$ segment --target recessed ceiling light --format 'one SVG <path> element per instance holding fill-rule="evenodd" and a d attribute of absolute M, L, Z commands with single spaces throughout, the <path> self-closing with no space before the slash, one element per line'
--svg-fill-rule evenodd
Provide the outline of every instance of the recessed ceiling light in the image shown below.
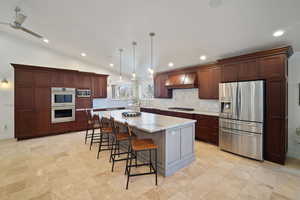
<path fill-rule="evenodd" d="M 282 36 L 285 32 L 284 30 L 278 30 L 274 32 L 273 35 L 274 37 L 278 37 Z"/>
<path fill-rule="evenodd" d="M 169 62 L 168 65 L 169 67 L 173 67 L 174 65 L 174 63 L 173 62 Z"/>
<path fill-rule="evenodd" d="M 81 53 L 81 56 L 84 57 L 86 56 L 86 53 Z"/>
<path fill-rule="evenodd" d="M 45 43 L 49 43 L 49 40 L 47 38 L 43 38 L 43 40 Z"/>
<path fill-rule="evenodd" d="M 200 56 L 201 61 L 202 60 L 206 60 L 207 57 L 205 55 L 201 55 L 203 56 Z"/>
<path fill-rule="evenodd" d="M 114 64 L 112 63 L 109 64 L 110 67 L 114 67 Z"/>

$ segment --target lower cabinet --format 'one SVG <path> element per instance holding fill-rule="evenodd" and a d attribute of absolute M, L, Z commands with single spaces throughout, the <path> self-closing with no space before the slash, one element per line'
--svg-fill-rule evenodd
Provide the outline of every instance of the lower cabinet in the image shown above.
<path fill-rule="evenodd" d="M 219 127 L 219 121 L 218 117 L 196 114 L 185 113 L 179 112 L 162 110 L 158 109 L 150 108 L 141 108 L 141 112 L 145 112 L 159 114 L 169 116 L 178 117 L 197 120 L 195 127 L 195 138 L 198 140 L 217 145 L 219 144 L 219 130 L 218 125 Z"/>

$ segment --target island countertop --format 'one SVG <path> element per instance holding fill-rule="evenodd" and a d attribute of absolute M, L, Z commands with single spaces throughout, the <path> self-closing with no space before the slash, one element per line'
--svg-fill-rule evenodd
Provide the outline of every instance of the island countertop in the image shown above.
<path fill-rule="evenodd" d="M 196 122 L 196 120 L 194 120 L 183 118 L 174 117 L 156 114 L 141 112 L 141 115 L 137 117 L 128 117 L 126 118 L 122 116 L 123 111 L 124 112 L 130 111 L 132 110 L 115 110 L 111 111 L 104 111 L 94 112 L 94 114 L 97 113 L 101 116 L 102 116 L 109 119 L 110 117 L 114 117 L 115 121 L 120 123 L 124 123 L 126 122 L 131 126 L 149 133 L 159 132 L 160 131 L 185 125 L 190 124 L 192 124 Z"/>

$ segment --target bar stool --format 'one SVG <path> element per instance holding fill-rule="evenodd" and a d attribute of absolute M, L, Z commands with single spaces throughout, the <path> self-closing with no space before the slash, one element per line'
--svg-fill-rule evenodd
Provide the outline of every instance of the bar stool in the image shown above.
<path fill-rule="evenodd" d="M 112 143 L 110 143 L 110 138 L 111 138 L 113 133 L 113 129 L 111 124 L 110 122 L 106 123 L 104 120 L 104 118 L 101 118 L 101 121 L 99 115 L 94 115 L 95 122 L 96 120 L 100 126 L 99 128 L 100 130 L 100 135 L 99 146 L 97 155 L 97 159 L 99 159 L 99 155 L 101 151 L 105 151 L 113 149 L 112 148 Z"/>
<path fill-rule="evenodd" d="M 100 126 L 100 122 L 97 117 L 99 115 L 94 115 L 90 118 L 93 118 L 90 120 L 91 128 L 92 126 L 92 131 L 90 143 L 90 151 L 92 146 L 95 143 L 100 143 L 101 137 L 101 132 L 96 132 L 97 129 L 100 129 L 101 125 Z"/>
<path fill-rule="evenodd" d="M 110 118 L 110 119 L 113 130 L 113 141 L 112 148 L 110 154 L 110 161 L 112 161 L 112 166 L 111 170 L 113 173 L 114 169 L 115 162 L 122 161 L 127 161 L 127 157 L 123 158 L 115 158 L 117 157 L 115 156 L 120 157 L 121 155 L 128 154 L 128 151 L 124 151 L 120 152 L 120 143 L 123 142 L 128 142 L 129 145 L 130 137 L 135 137 L 134 135 L 130 136 L 128 132 L 120 132 L 120 128 L 118 127 L 116 127 L 115 122 L 113 117 Z M 137 166 L 137 155 L 133 155 L 135 159 L 135 163 Z"/>
<path fill-rule="evenodd" d="M 90 148 L 91 150 L 91 145 L 93 144 L 95 140 L 99 140 L 100 138 L 100 133 L 95 133 L 94 130 L 95 128 L 99 128 L 99 125 L 96 124 L 92 117 L 91 110 L 87 110 L 85 111 L 86 119 L 86 128 L 85 141 L 85 145 L 88 139 L 91 139 Z M 92 130 L 92 133 L 89 133 L 89 130 Z M 94 131 L 94 135 L 93 133 Z"/>
<path fill-rule="evenodd" d="M 146 175 L 155 174 L 155 183 L 157 186 L 157 168 L 158 170 L 157 163 L 157 152 L 158 146 L 154 144 L 153 140 L 151 139 L 140 139 L 129 137 L 130 138 L 129 142 L 127 158 L 126 163 L 125 174 L 127 174 L 127 178 L 126 189 L 128 189 L 128 186 L 130 177 L 135 176 L 139 176 Z M 143 151 L 149 151 L 149 163 L 144 163 L 140 164 L 132 165 L 132 160 L 137 153 Z M 138 167 L 140 166 L 149 166 L 149 172 L 132 174 L 131 172 L 131 168 L 134 167 Z M 129 135 L 131 136 L 133 135 L 131 127 L 126 123 L 125 124 L 127 127 Z M 152 162 L 152 156 L 151 151 L 154 151 L 155 155 L 155 169 Z"/>

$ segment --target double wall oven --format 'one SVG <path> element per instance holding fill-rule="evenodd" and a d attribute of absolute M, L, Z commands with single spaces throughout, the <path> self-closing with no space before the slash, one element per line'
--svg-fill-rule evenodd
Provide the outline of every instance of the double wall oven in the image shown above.
<path fill-rule="evenodd" d="M 75 88 L 62 88 L 54 87 L 52 88 L 51 89 L 51 108 L 52 106 L 51 113 L 51 122 L 54 123 L 66 122 L 75 121 L 75 98 L 76 92 Z"/>

